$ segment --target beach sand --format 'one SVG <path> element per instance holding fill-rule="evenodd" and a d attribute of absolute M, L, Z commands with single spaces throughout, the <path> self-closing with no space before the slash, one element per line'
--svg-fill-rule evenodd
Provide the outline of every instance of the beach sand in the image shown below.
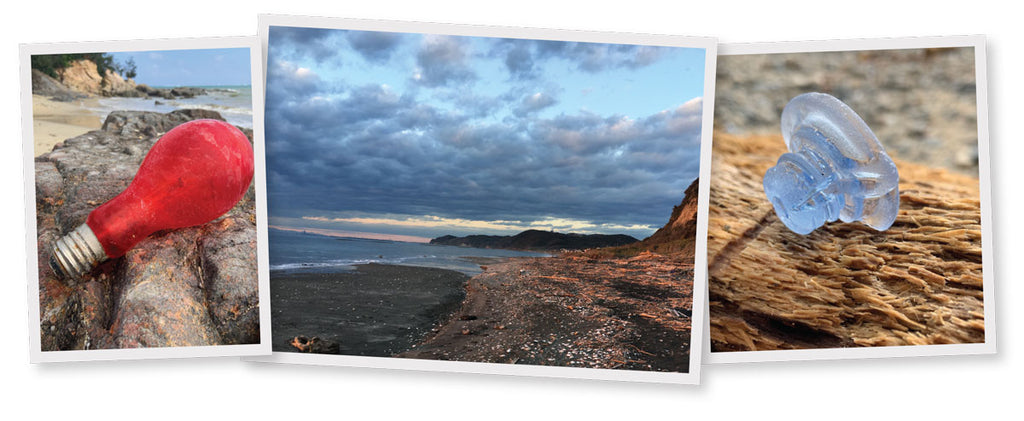
<path fill-rule="evenodd" d="M 94 98 L 88 98 L 67 102 L 55 101 L 41 95 L 33 95 L 33 119 L 34 157 L 51 151 L 54 145 L 65 140 L 100 128 L 102 124 L 101 118 L 88 109 L 98 106 L 98 100 Z"/>
<path fill-rule="evenodd" d="M 367 264 L 356 266 L 356 270 L 351 272 L 319 273 L 271 273 L 273 351 L 298 352 L 288 343 L 296 336 L 315 337 L 339 343 L 340 353 L 346 355 L 377 356 L 390 356 L 411 348 L 459 307 L 465 295 L 464 287 L 469 277 L 459 272 L 441 269 L 394 265 Z"/>

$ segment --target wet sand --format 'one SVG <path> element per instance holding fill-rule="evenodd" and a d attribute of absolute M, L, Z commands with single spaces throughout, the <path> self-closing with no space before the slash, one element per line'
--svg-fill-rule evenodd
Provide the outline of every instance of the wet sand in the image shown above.
<path fill-rule="evenodd" d="M 97 98 L 88 98 L 67 102 L 55 101 L 41 95 L 33 95 L 33 120 L 34 156 L 38 156 L 51 151 L 54 145 L 65 140 L 100 128 L 102 124 L 100 117 L 89 111 L 88 107 L 98 106 Z"/>
<path fill-rule="evenodd" d="M 575 255 L 547 258 L 517 258 L 490 266 L 486 271 L 470 280 L 462 307 L 431 336 L 413 350 L 397 355 L 406 358 L 675 372 L 688 372 L 693 284 L 693 259 L 644 253 L 636 257 L 619 259 L 596 259 Z"/>
<path fill-rule="evenodd" d="M 315 337 L 338 343 L 340 354 L 366 356 L 390 356 L 407 350 L 427 336 L 432 329 L 458 309 L 465 295 L 465 285 L 469 277 L 459 272 L 440 269 L 395 265 L 368 264 L 357 266 L 353 272 L 271 274 L 271 285 L 273 352 L 298 352 L 288 343 L 296 336 Z"/>

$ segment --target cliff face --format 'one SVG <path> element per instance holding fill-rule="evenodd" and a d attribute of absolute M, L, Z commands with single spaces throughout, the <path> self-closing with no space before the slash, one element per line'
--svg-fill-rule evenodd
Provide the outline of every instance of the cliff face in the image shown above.
<path fill-rule="evenodd" d="M 681 252 L 693 255 L 696 235 L 699 179 L 695 179 L 685 191 L 681 204 L 674 207 L 668 223 L 649 237 L 640 243 L 643 250 L 665 254 Z"/>
<path fill-rule="evenodd" d="M 74 91 L 92 95 L 115 96 L 125 96 L 124 93 L 128 93 L 135 97 L 136 83 L 130 79 L 126 80 L 108 68 L 101 77 L 96 68 L 96 64 L 89 60 L 78 60 L 58 72 L 61 83 Z"/>

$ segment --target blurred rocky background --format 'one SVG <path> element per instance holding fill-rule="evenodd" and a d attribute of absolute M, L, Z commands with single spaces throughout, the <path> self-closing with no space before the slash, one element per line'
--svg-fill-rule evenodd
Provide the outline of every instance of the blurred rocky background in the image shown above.
<path fill-rule="evenodd" d="M 718 56 L 714 125 L 716 130 L 736 135 L 761 134 L 780 134 L 780 115 L 788 101 L 801 93 L 822 92 L 830 94 L 845 102 L 866 121 L 892 157 L 978 177 L 978 130 L 974 48 L 944 48 L 940 49 L 918 49 Z"/>

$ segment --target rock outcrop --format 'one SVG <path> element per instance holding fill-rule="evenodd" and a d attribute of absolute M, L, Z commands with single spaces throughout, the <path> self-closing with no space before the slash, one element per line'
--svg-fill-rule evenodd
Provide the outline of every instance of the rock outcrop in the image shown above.
<path fill-rule="evenodd" d="M 67 101 L 90 96 L 149 98 L 159 98 L 168 99 L 191 98 L 207 94 L 207 89 L 195 87 L 154 88 L 144 84 L 137 84 L 131 79 L 126 79 L 111 69 L 105 69 L 104 74 L 100 75 L 93 60 L 76 60 L 65 68 L 57 70 L 59 81 L 33 68 L 32 75 L 32 94 L 47 96 L 59 101 Z"/>
<path fill-rule="evenodd" d="M 154 233 L 122 257 L 105 262 L 79 281 L 59 279 L 49 266 L 50 248 L 54 241 L 83 223 L 92 209 L 117 195 L 129 185 L 147 152 L 163 133 L 181 123 L 198 118 L 221 118 L 217 113 L 199 110 L 181 110 L 165 114 L 146 112 L 113 112 L 102 128 L 64 141 L 35 160 L 36 204 L 41 346 L 43 351 L 83 349 L 188 346 L 259 343 L 259 312 L 254 193 L 253 186 L 234 208 L 218 219 L 200 226 Z"/>
<path fill-rule="evenodd" d="M 58 74 L 61 84 L 74 91 L 88 95 L 138 97 L 143 95 L 136 90 L 136 85 L 133 80 L 124 78 L 110 69 L 105 69 L 104 74 L 100 75 L 94 62 L 90 60 L 77 60 L 65 68 L 58 70 Z"/>
<path fill-rule="evenodd" d="M 127 96 L 140 96 L 150 98 L 152 97 L 168 99 L 185 98 L 193 98 L 193 97 L 207 94 L 207 90 L 202 88 L 190 87 L 158 88 L 154 88 L 144 84 L 140 84 L 135 87 L 135 91 L 137 95 L 124 95 Z"/>

